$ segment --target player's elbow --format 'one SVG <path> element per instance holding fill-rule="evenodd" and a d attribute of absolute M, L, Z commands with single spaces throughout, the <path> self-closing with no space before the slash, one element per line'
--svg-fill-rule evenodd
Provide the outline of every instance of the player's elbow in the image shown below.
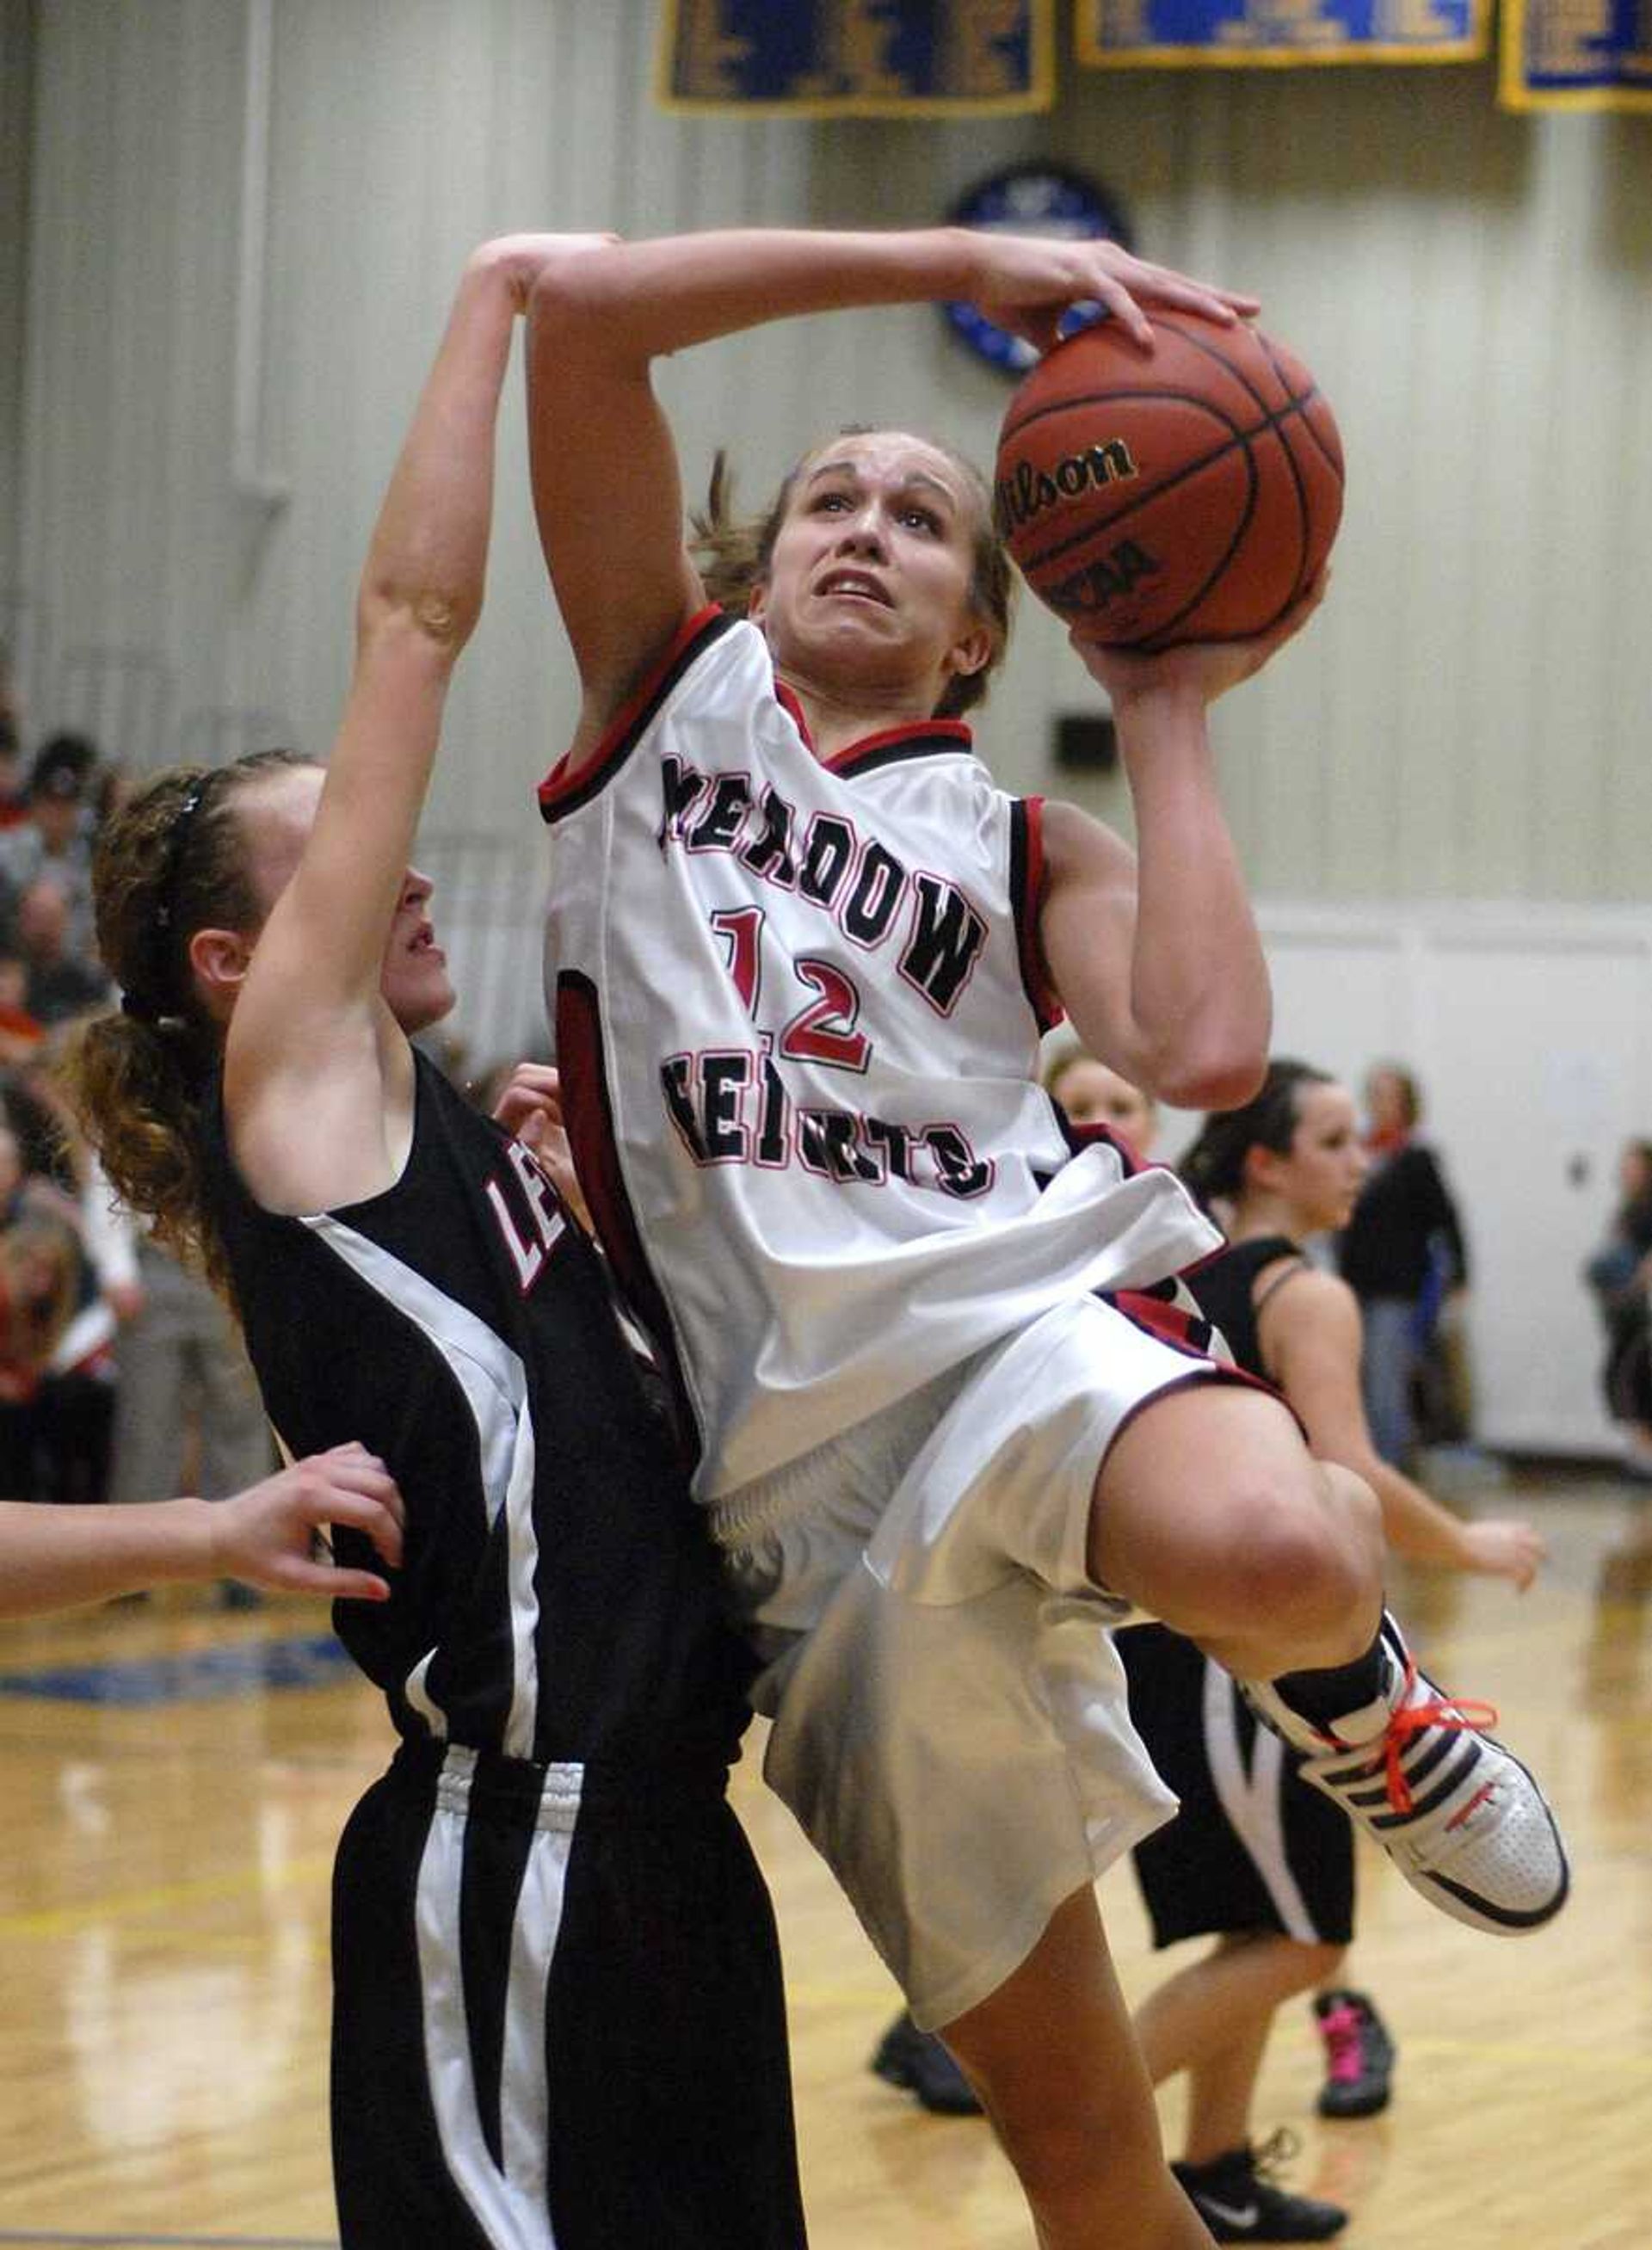
<path fill-rule="evenodd" d="M 1268 1059 L 1266 1042 L 1242 1037 L 1206 1035 L 1165 1057 L 1155 1075 L 1155 1090 L 1161 1100 L 1177 1108 L 1219 1112 L 1239 1108 L 1256 1096 L 1265 1079 Z"/>
<path fill-rule="evenodd" d="M 404 652 L 446 668 L 455 663 L 479 622 L 481 605 L 480 588 L 404 578 L 390 572 L 369 570 L 359 588 L 356 613 L 357 658 Z"/>
<path fill-rule="evenodd" d="M 617 236 L 592 236 L 571 238 L 567 248 L 548 257 L 535 277 L 526 304 L 529 349 L 536 357 L 549 349 L 584 350 L 605 342 L 612 348 L 618 341 L 626 287 L 627 245 Z"/>

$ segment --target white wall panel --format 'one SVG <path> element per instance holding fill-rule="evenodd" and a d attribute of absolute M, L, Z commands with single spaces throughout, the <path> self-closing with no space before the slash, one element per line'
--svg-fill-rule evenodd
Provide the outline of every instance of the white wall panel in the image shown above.
<path fill-rule="evenodd" d="M 17 499 L 21 464 L 24 297 L 27 246 L 34 12 L 27 0 L 0 0 L 0 591 L 12 591 L 17 532 Z M 0 611 L 0 638 L 8 637 L 12 628 L 10 614 Z"/>
<path fill-rule="evenodd" d="M 36 74 L 21 579 L 59 638 L 153 651 L 174 680 L 172 721 L 226 705 L 277 714 L 307 742 L 326 741 L 348 670 L 352 583 L 397 441 L 464 249 L 489 230 L 538 223 L 651 231 L 740 219 L 878 224 L 933 219 L 968 179 L 1035 148 L 1093 167 L 1129 200 L 1148 252 L 1251 284 L 1320 375 L 1341 417 L 1351 466 L 1334 597 L 1309 639 L 1218 715 L 1234 821 L 1248 869 L 1263 892 L 1305 898 L 1636 897 L 1652 885 L 1652 782 L 1643 746 L 1652 698 L 1652 135 L 1641 121 L 1500 115 L 1482 69 L 1064 74 L 1062 105 L 1050 119 L 969 125 L 681 120 L 651 107 L 651 0 L 274 0 L 263 451 L 292 498 L 269 518 L 235 499 L 230 479 L 245 15 L 237 0 L 7 0 L 0 38 L 33 23 Z M 661 374 L 695 490 L 717 441 L 735 441 L 753 501 L 819 426 L 864 417 L 918 422 L 989 455 L 1006 391 L 921 309 L 801 321 L 689 355 Z M 503 832 L 518 818 L 521 783 L 570 723 L 570 686 L 547 610 L 523 486 L 520 389 L 506 403 L 491 609 L 460 681 L 434 820 Z M 1044 784 L 1053 714 L 1099 701 L 1052 622 L 1030 609 L 985 729 L 996 763 L 1013 783 Z M 1129 825 L 1121 790 L 1102 783 L 1086 800 Z"/>

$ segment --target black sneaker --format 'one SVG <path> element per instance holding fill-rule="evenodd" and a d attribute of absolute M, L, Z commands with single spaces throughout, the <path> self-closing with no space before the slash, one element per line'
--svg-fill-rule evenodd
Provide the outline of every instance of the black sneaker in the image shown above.
<path fill-rule="evenodd" d="M 1257 1715 L 1301 1753 L 1300 1777 L 1337 1802 L 1383 1848 L 1411 1886 L 1448 1915 L 1489 1933 L 1510 1936 L 1531 1933 L 1551 1920 L 1565 1903 L 1570 1883 L 1566 1856 L 1552 1815 L 1532 1775 L 1484 1729 L 1496 1721 L 1490 1707 L 1449 1697 L 1418 1670 L 1393 1620 L 1385 1616 L 1382 1631 L 1386 1679 L 1378 1700 L 1322 1729 L 1286 1706 L 1272 1683 L 1241 1682 Z"/>
<path fill-rule="evenodd" d="M 939 2037 L 922 2032 L 904 2012 L 888 2027 L 870 2064 L 874 2074 L 895 2087 L 911 2092 L 924 2109 L 939 2115 L 980 2115 L 982 2106 L 951 2054 Z"/>
<path fill-rule="evenodd" d="M 1306 2243 L 1328 2240 L 1345 2227 L 1349 2214 L 1340 2206 L 1284 2191 L 1268 2174 L 1277 2163 L 1296 2153 L 1297 2143 L 1282 2128 L 1259 2150 L 1248 2144 L 1199 2166 L 1175 2161 L 1170 2167 L 1215 2242 Z"/>
<path fill-rule="evenodd" d="M 1326 2051 L 1326 2075 L 1317 2101 L 1317 2114 L 1327 2118 L 1361 2118 L 1379 2114 L 1387 2107 L 1391 2095 L 1391 2074 L 1396 2051 L 1387 2030 L 1367 1995 L 1350 1990 L 1339 1990 L 1317 1995 L 1313 2004 L 1318 2030 Z"/>

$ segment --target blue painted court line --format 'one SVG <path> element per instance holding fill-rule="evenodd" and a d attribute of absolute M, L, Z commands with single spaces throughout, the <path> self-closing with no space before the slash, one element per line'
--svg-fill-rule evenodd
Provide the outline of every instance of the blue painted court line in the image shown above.
<path fill-rule="evenodd" d="M 345 1651 L 331 1634 L 321 1634 L 295 1639 L 245 1642 L 154 1658 L 119 1660 L 0 1674 L 0 1697 L 56 1701 L 136 1708 L 180 1702 L 206 1701 L 268 1689 L 301 1688 L 330 1684 L 354 1669 Z M 0 2234 L 0 2242 L 74 2240 L 81 2238 Z"/>

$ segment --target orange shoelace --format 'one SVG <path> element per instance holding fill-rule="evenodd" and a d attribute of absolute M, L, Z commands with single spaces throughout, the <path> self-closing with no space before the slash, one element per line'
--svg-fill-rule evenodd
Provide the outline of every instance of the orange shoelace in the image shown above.
<path fill-rule="evenodd" d="M 1414 1797 L 1401 1763 L 1404 1750 L 1414 1737 L 1434 1727 L 1465 1731 L 1487 1732 L 1499 1722 L 1496 1708 L 1477 1700 L 1436 1697 L 1414 1705 L 1405 1701 L 1393 1712 L 1384 1736 L 1383 1757 L 1386 1791 L 1391 1809 L 1399 1815 L 1409 1815 L 1414 1808 Z M 1415 1661 L 1407 1655 L 1404 1695 L 1408 1696 L 1416 1679 Z"/>

